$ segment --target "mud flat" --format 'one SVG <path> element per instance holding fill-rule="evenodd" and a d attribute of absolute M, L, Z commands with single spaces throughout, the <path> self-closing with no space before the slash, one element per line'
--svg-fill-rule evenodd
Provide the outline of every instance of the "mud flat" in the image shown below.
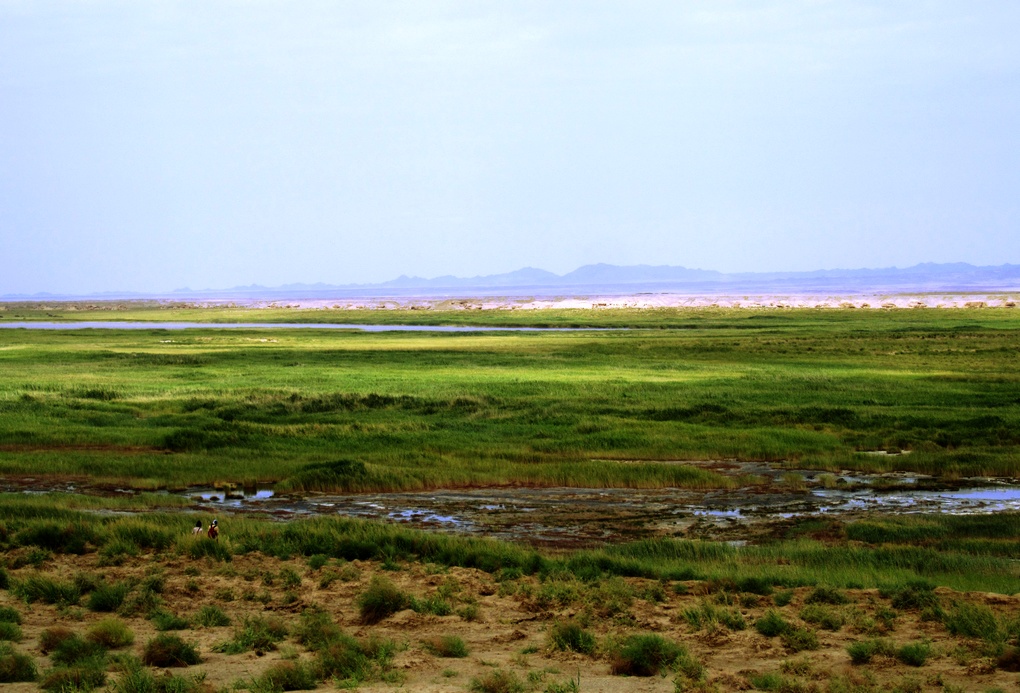
<path fill-rule="evenodd" d="M 850 521 L 876 515 L 950 514 L 963 515 L 1020 512 L 1020 487 L 1015 479 L 975 478 L 947 481 L 909 473 L 864 474 L 848 472 L 837 474 L 754 463 L 718 462 L 709 465 L 760 483 L 736 489 L 705 491 L 682 489 L 529 488 L 508 486 L 466 489 L 442 489 L 418 492 L 284 495 L 269 489 L 191 488 L 177 493 L 194 501 L 190 509 L 211 515 L 258 514 L 281 520 L 318 516 L 343 516 L 404 524 L 428 530 L 482 536 L 524 542 L 537 547 L 568 549 L 593 547 L 651 537 L 693 538 L 748 543 L 775 536 L 797 521 L 812 518 Z M 78 492 L 82 487 L 71 482 L 60 486 L 31 481 L 15 486 L 7 483 L 7 490 Z"/>

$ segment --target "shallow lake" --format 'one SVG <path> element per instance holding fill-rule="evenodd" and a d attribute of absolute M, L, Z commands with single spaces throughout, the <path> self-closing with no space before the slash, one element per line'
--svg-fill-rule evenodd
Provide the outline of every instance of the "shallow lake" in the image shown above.
<path fill-rule="evenodd" d="M 207 323 L 197 322 L 105 321 L 58 322 L 13 321 L 0 323 L 0 328 L 48 330 L 85 329 L 163 330 L 208 329 L 304 329 L 353 330 L 371 332 L 544 332 L 599 331 L 620 330 L 624 328 L 517 327 L 499 326 L 386 325 L 364 324 L 303 323 Z"/>

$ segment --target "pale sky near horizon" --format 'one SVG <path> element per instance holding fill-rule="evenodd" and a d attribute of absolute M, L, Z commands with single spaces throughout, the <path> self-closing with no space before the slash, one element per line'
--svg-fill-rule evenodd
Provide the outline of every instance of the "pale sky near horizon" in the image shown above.
<path fill-rule="evenodd" d="M 898 2 L 830 0 L 547 2 L 195 0 L 183 2 L 0 0 L 0 295 L 220 288 L 251 284 L 378 282 L 399 276 L 484 275 L 534 266 L 562 274 L 588 263 L 676 265 L 730 272 L 904 266 L 921 262 L 1020 263 L 1020 3 L 1013 1 L 902 0 Z"/>

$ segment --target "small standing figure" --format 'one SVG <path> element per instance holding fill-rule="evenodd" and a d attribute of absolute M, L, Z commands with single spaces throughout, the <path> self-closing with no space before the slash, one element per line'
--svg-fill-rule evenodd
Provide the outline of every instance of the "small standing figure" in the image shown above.
<path fill-rule="evenodd" d="M 207 534 L 210 539 L 217 540 L 219 532 L 218 527 L 218 521 L 214 519 L 210 525 Z"/>
<path fill-rule="evenodd" d="M 195 526 L 192 531 L 192 535 L 199 535 L 203 533 L 203 525 L 201 520 L 197 520 Z"/>

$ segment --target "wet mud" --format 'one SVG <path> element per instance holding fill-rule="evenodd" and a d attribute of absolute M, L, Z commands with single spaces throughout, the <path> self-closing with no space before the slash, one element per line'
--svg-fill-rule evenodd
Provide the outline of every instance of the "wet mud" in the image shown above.
<path fill-rule="evenodd" d="M 1014 479 L 975 478 L 947 481 L 925 476 L 896 473 L 878 475 L 836 474 L 733 461 L 702 463 L 722 472 L 756 480 L 755 484 L 735 489 L 702 491 L 685 489 L 607 489 L 506 487 L 378 493 L 281 495 L 268 488 L 226 486 L 219 488 L 192 488 L 177 492 L 193 502 L 181 512 L 197 512 L 223 518 L 236 514 L 254 514 L 283 521 L 311 516 L 338 516 L 380 520 L 436 531 L 486 536 L 549 548 L 576 549 L 651 537 L 698 538 L 744 544 L 782 535 L 805 519 L 852 520 L 876 514 L 944 513 L 973 514 L 1020 511 L 1020 483 Z M 2 490 L 31 493 L 60 492 L 118 495 L 135 493 L 131 489 L 95 487 L 85 479 L 66 479 L 58 482 L 29 478 L 0 481 Z"/>
<path fill-rule="evenodd" d="M 781 535 L 804 519 L 852 520 L 875 514 L 949 513 L 976 514 L 1020 510 L 1020 485 L 1017 480 L 984 478 L 947 481 L 925 476 L 896 473 L 878 475 L 836 474 L 751 463 L 724 462 L 710 463 L 716 470 L 759 481 L 753 485 L 730 490 L 537 488 L 504 487 L 389 493 L 278 496 L 266 490 L 226 494 L 209 490 L 188 492 L 203 511 L 259 512 L 282 520 L 301 516 L 330 515 L 382 520 L 437 531 L 482 535 L 549 548 L 575 549 L 656 536 L 709 539 L 745 543 Z"/>

